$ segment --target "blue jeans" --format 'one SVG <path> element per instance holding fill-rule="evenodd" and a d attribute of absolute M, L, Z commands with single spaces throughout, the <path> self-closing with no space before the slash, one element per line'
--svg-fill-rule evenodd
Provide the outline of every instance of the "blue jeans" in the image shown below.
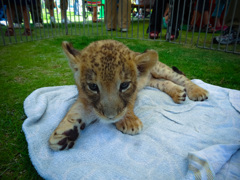
<path fill-rule="evenodd" d="M 4 15 L 4 11 L 6 14 L 6 5 L 5 5 L 1 8 L 0 9 L 0 20 L 5 20 L 6 17 Z"/>
<path fill-rule="evenodd" d="M 226 4 L 226 0 L 217 0 L 215 1 L 216 5 L 212 15 L 214 17 L 219 17 L 220 19 L 223 9 L 224 11 L 224 8 Z M 226 13 L 227 13 L 229 5 L 229 4 L 231 0 L 228 0 L 228 3 L 226 7 Z M 218 3 L 219 5 L 219 10 L 218 7 Z"/>
<path fill-rule="evenodd" d="M 79 9 L 79 5 L 78 0 L 75 0 L 74 7 L 74 14 L 76 15 L 80 15 Z"/>

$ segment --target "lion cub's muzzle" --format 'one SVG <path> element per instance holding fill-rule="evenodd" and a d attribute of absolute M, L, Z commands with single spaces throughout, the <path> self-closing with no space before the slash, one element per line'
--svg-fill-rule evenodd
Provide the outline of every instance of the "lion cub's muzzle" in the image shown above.
<path fill-rule="evenodd" d="M 114 123 L 118 121 L 123 118 L 126 113 L 127 109 L 125 108 L 118 108 L 118 106 L 114 105 L 113 106 L 110 102 L 109 104 L 105 105 L 103 103 L 101 111 L 99 113 L 99 110 L 95 109 L 96 114 L 99 118 L 101 120 L 105 122 L 112 123 Z"/>
<path fill-rule="evenodd" d="M 118 121 L 123 118 L 126 113 L 127 109 L 126 105 L 119 95 L 118 88 L 117 91 L 115 87 L 113 87 L 111 88 L 100 91 L 100 96 L 99 101 L 94 104 L 93 105 L 95 113 L 98 117 L 99 119 L 105 121 L 103 122 L 113 123 Z"/>

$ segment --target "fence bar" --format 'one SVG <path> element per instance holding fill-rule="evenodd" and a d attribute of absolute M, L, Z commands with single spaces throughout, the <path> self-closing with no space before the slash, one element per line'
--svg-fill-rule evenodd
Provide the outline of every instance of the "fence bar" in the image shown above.
<path fill-rule="evenodd" d="M 171 12 L 170 15 L 170 22 L 168 22 L 167 30 L 166 39 L 168 42 L 171 42 L 171 36 L 173 24 L 174 16 L 174 11 L 175 7 L 174 9 L 175 4 L 175 0 L 169 0 L 169 12 Z"/>
<path fill-rule="evenodd" d="M 33 41 L 33 34 L 32 31 L 33 31 L 33 29 L 31 29 L 31 25 L 30 25 L 30 15 L 27 7 L 27 0 L 25 0 L 25 4 L 26 6 L 25 5 L 26 13 L 27 13 L 27 20 L 29 24 L 29 29 L 30 29 L 30 37 L 31 37 L 31 41 Z M 25 18 L 24 18 L 25 30 L 26 30 L 26 22 L 25 22 Z M 28 35 L 26 35 L 27 37 Z M 26 33 L 26 34 L 28 34 Z"/>
<path fill-rule="evenodd" d="M 200 35 L 201 30 L 202 26 L 203 16 L 205 12 L 205 4 L 206 0 L 204 0 L 201 13 L 201 20 L 199 28 L 198 37 L 197 42 L 197 46 L 198 46 Z"/>
<path fill-rule="evenodd" d="M 73 2 L 74 14 L 74 18 L 75 32 L 75 36 L 77 34 L 76 29 L 77 29 L 76 24 L 76 11 L 75 13 L 76 9 L 75 5 L 76 7 L 76 2 Z M 77 3 L 77 5 L 78 5 L 78 4 Z M 77 9 L 78 11 L 78 8 Z M 70 13 L 71 13 L 71 12 L 70 11 Z"/>
<path fill-rule="evenodd" d="M 176 40 L 176 33 L 178 31 L 178 24 L 180 23 L 178 21 L 179 21 L 179 8 L 180 8 L 180 4 L 182 4 L 182 0 L 180 0 L 178 1 L 177 18 L 176 18 L 176 22 L 175 23 L 177 24 L 175 25 L 175 32 L 174 32 L 174 42 Z M 181 7 L 181 8 L 183 8 Z M 181 12 L 181 13 L 183 13 Z M 176 16 L 174 15 L 174 16 Z M 182 11 L 182 10 L 181 10 Z M 180 14 L 181 15 L 181 14 Z M 178 33 L 179 33 L 179 32 Z"/>
<path fill-rule="evenodd" d="M 24 17 L 23 10 L 22 1 L 20 1 L 20 6 L 23 19 Z M 24 36 L 26 37 L 26 41 L 28 41 L 28 36 Z M 25 25 L 25 19 L 24 21 L 24 27 Z M 25 2 L 26 2 L 26 1 L 25 0 Z"/>
<path fill-rule="evenodd" d="M 181 43 L 182 31 L 183 24 L 184 22 L 185 8 L 186 4 L 186 0 L 184 0 L 183 9 L 181 23 L 180 28 L 181 26 L 180 30 L 181 28 L 180 32 L 179 37 L 179 45 Z"/>
<path fill-rule="evenodd" d="M 70 20 L 68 20 L 68 18 L 67 18 L 67 10 L 66 11 L 65 21 L 67 25 L 68 25 L 69 22 L 71 22 L 71 20 L 72 18 L 71 17 L 73 16 L 71 15 L 71 11 L 69 11 L 70 12 L 69 14 L 70 14 Z M 71 1 L 69 1 L 68 6 L 69 7 L 69 10 L 72 7 L 70 5 L 71 5 Z M 71 25 L 71 36 L 73 33 L 72 33 L 72 23 L 69 24 Z M 68 22 L 68 21 L 70 21 Z M 65 1 L 64 1 L 65 2 Z"/>
<path fill-rule="evenodd" d="M 4 47 L 6 44 L 4 36 L 4 32 L 2 26 L 0 24 L 0 29 L 3 42 Z M 2 6 L 4 10 L 4 7 L 3 0 L 1 0 Z M 5 13 L 5 11 L 3 10 L 4 15 Z M 5 15 L 5 17 L 6 17 L 6 16 Z M 6 24 L 7 24 L 7 23 L 6 22 Z"/>
<path fill-rule="evenodd" d="M 192 0 L 191 0 L 190 5 L 190 9 L 188 15 L 187 29 L 186 32 L 185 45 L 187 42 L 187 37 L 189 29 L 189 24 L 191 16 L 190 17 L 191 13 L 192 5 Z"/>
<path fill-rule="evenodd" d="M 197 0 L 196 9 L 195 7 L 196 11 L 195 9 L 193 15 L 194 13 L 194 21 L 193 25 L 192 34 L 191 44 L 193 44 L 193 40 L 195 28 L 197 15 L 198 6 L 199 4 L 198 5 L 199 1 L 200 0 Z"/>
<path fill-rule="evenodd" d="M 205 45 L 208 31 L 209 26 L 210 22 L 211 13 L 213 1 L 211 1 L 210 10 L 208 18 L 207 30 L 206 28 L 204 43 L 203 46 L 206 47 L 206 45 Z M 215 17 L 215 22 L 216 22 L 217 17 L 216 19 Z M 216 30 L 215 29 L 215 25 L 214 28 L 213 30 Z M 213 35 L 214 35 L 214 31 L 213 31 Z M 216 24 L 217 23 L 215 23 L 215 24 Z M 213 37 L 212 36 L 212 38 L 213 38 Z"/>
<path fill-rule="evenodd" d="M 30 10 L 32 18 L 33 24 L 37 23 L 35 21 L 34 9 L 33 6 L 33 2 L 32 1 L 34 0 L 30 0 Z M 36 41 L 37 39 L 37 34 L 36 36 Z"/>
<path fill-rule="evenodd" d="M 162 39 L 162 35 L 163 23 L 163 19 L 161 20 L 161 24 L 160 27 L 161 25 L 160 39 Z M 165 7 L 165 1 L 162 1 L 162 7 Z M 164 12 L 162 9 L 161 18 L 163 17 L 164 13 Z M 169 8 L 168 13 L 168 17 L 169 19 L 170 10 Z M 167 3 L 167 2 L 166 1 L 166 3 Z"/>
<path fill-rule="evenodd" d="M 92 4 L 92 0 L 91 1 L 91 5 L 92 17 L 93 15 L 93 9 Z M 91 32 L 93 35 L 93 23 L 91 21 L 92 28 L 92 32 Z M 88 30 L 89 28 L 89 22 L 88 24 Z M 90 36 L 89 32 L 90 32 L 89 30 L 88 35 L 89 36 Z"/>
<path fill-rule="evenodd" d="M 230 32 L 229 30 L 228 36 L 229 36 L 233 28 L 233 21 L 236 11 L 236 9 L 238 1 L 236 0 L 235 1 L 234 9 L 233 13 L 230 27 Z M 227 41 L 226 50 L 228 50 L 228 44 L 229 46 L 228 42 L 229 44 L 229 38 Z"/>
<path fill-rule="evenodd" d="M 240 29 L 240 24 L 238 27 L 237 37 L 235 38 L 239 39 Z M 234 44 L 234 48 L 233 52 L 236 53 L 237 42 L 236 40 Z"/>
<path fill-rule="evenodd" d="M 20 38 L 22 42 L 21 25 L 22 23 L 19 22 L 19 16 L 18 16 L 17 5 L 16 5 L 16 1 L 14 0 L 15 14 L 17 16 L 17 21 L 20 26 L 19 28 L 19 35 L 20 35 Z M 13 23 L 14 23 L 14 20 L 13 20 Z M 13 18 L 13 19 L 15 19 Z M 11 9 L 11 8 L 10 8 Z M 15 29 L 14 30 L 15 30 Z"/>
<path fill-rule="evenodd" d="M 8 17 L 10 12 L 10 18 L 13 23 L 12 11 L 11 13 L 10 2 L 10 0 L 8 0 L 8 4 L 9 8 L 8 9 L 10 10 L 7 10 L 7 15 Z M 12 43 L 10 36 L 8 36 L 9 38 L 9 42 Z M 10 33 L 9 30 L 10 29 L 7 29 L 8 33 Z M 8 27 L 10 25 L 8 21 Z M 14 30 L 14 27 L 13 28 Z"/>
<path fill-rule="evenodd" d="M 145 28 L 144 30 L 145 25 L 146 11 L 147 7 L 146 9 L 146 3 L 144 0 L 144 12 L 143 10 L 144 14 L 142 12 L 143 16 L 142 15 L 143 19 L 143 29 L 142 34 L 143 32 L 142 36 L 142 39 L 144 39 L 144 32 Z"/>
<path fill-rule="evenodd" d="M 225 10 L 224 17 L 223 16 L 223 21 L 221 29 L 221 31 L 220 35 L 222 35 L 223 31 L 223 25 L 225 24 L 225 20 L 227 15 L 227 10 Z M 216 49 L 220 50 L 220 40 L 218 43 L 218 48 Z M 229 5 L 228 3 L 232 0 L 227 0 L 226 4 Z M 212 49 L 213 42 L 211 43 L 211 47 Z M 213 35 L 212 38 L 213 40 Z"/>
<path fill-rule="evenodd" d="M 140 13 L 139 15 L 140 11 L 140 3 L 138 3 L 138 7 L 137 11 L 138 9 L 137 16 L 138 14 L 137 18 L 138 22 L 137 33 L 137 38 L 139 38 L 139 23 Z"/>
<path fill-rule="evenodd" d="M 154 32 L 156 32 L 156 30 L 157 18 L 156 18 L 155 18 Z M 156 12 L 160 9 L 156 8 L 155 7 L 156 11 L 155 16 L 156 17 L 157 17 L 158 13 Z M 158 7 L 158 0 L 156 2 L 156 7 Z M 149 34 L 151 31 L 149 26 L 149 28 Z M 154 37 L 154 41 L 156 39 L 155 35 Z"/>
<path fill-rule="evenodd" d="M 38 2 L 40 3 L 36 3 L 36 7 L 38 19 L 38 23 L 42 24 L 44 29 L 43 21 L 42 12 L 41 14 L 42 8 L 41 1 Z M 39 25 L 40 37 L 42 40 L 42 32 L 40 31 L 42 31 L 40 26 Z"/>
<path fill-rule="evenodd" d="M 45 15 L 46 15 L 46 20 L 47 20 L 47 32 L 48 32 L 48 36 L 47 37 L 49 37 L 49 28 L 48 28 L 48 17 L 47 17 L 46 5 L 45 5 Z M 49 7 L 48 7 L 49 11 L 50 11 L 50 3 L 49 3 Z M 50 15 L 50 23 L 52 24 L 52 22 L 51 22 L 51 15 Z M 46 38 L 46 32 L 44 32 Z M 55 21 L 55 22 L 57 22 Z M 50 0 L 49 0 L 50 1 Z M 49 12 L 50 13 L 50 12 Z"/>
<path fill-rule="evenodd" d="M 100 16 L 101 20 L 101 34 L 103 37 L 103 24 L 102 17 L 106 18 L 105 17 L 105 14 L 103 13 L 102 15 L 102 12 L 106 11 L 105 10 L 105 8 L 103 4 L 102 0 L 101 1 L 100 12 L 101 18 Z"/>

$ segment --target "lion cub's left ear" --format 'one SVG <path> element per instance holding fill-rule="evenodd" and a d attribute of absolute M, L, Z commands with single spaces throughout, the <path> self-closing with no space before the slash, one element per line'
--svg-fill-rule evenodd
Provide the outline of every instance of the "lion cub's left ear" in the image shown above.
<path fill-rule="evenodd" d="M 145 53 L 139 54 L 135 57 L 135 61 L 138 69 L 140 73 L 140 75 L 142 75 L 146 73 L 153 68 L 153 66 L 157 63 L 158 59 L 158 53 L 156 51 L 152 50 L 146 50 L 148 51 L 143 52 Z"/>
<path fill-rule="evenodd" d="M 62 47 L 69 60 L 69 64 L 73 71 L 77 71 L 78 70 L 77 65 L 77 58 L 76 58 L 80 53 L 79 51 L 73 48 L 72 44 L 66 41 L 63 41 L 62 43 Z"/>

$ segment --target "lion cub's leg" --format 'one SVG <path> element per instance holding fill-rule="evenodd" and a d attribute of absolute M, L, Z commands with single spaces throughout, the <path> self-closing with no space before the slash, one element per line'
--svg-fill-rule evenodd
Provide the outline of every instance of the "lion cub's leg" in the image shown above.
<path fill-rule="evenodd" d="M 156 79 L 152 78 L 150 81 L 149 85 L 152 87 L 157 88 L 162 91 L 166 93 L 170 96 L 171 96 L 174 102 L 177 103 L 183 103 L 181 102 L 185 101 L 186 95 L 186 89 L 182 86 L 176 84 L 171 81 L 163 79 Z"/>
<path fill-rule="evenodd" d="M 157 63 L 152 70 L 151 73 L 154 78 L 160 79 L 164 79 L 169 80 L 177 84 L 185 87 L 188 95 L 189 99 L 196 101 L 202 101 L 208 98 L 208 91 L 200 87 L 191 81 L 185 76 L 184 75 L 179 73 L 179 72 L 180 71 L 176 72 L 172 69 L 166 65 L 160 62 L 157 62 Z"/>
<path fill-rule="evenodd" d="M 82 130 L 85 128 L 86 124 L 87 123 L 83 122 L 80 109 L 81 109 L 81 103 L 78 101 L 76 101 L 71 108 L 67 114 L 54 131 L 50 137 L 49 142 L 51 149 L 58 151 L 56 150 L 60 150 L 69 149 L 73 147 L 75 141 L 78 137 L 81 129 Z"/>
<path fill-rule="evenodd" d="M 117 129 L 124 133 L 124 134 L 128 134 L 133 135 L 137 134 L 142 130 L 143 126 L 143 125 L 140 119 L 135 115 L 133 111 L 133 106 L 132 108 L 128 108 L 128 111 L 123 119 L 115 123 Z"/>

